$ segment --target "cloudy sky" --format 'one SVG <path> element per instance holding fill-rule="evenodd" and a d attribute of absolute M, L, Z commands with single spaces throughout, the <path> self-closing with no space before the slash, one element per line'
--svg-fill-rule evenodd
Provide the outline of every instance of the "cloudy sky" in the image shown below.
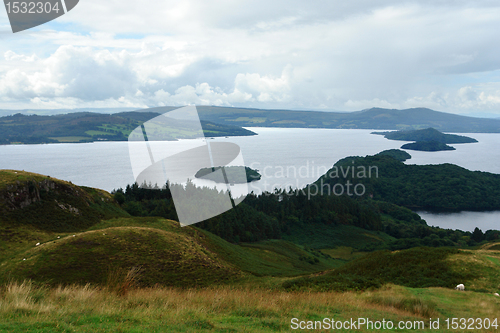
<path fill-rule="evenodd" d="M 12 33 L 5 9 L 0 9 L 0 109 L 114 107 L 146 107 L 193 104 L 285 109 L 354 111 L 377 106 L 391 108 L 427 107 L 437 110 L 462 114 L 500 114 L 500 1 L 373 1 L 369 0 L 349 1 L 318 0 L 310 2 L 291 0 L 184 0 L 180 1 L 80 0 L 79 4 L 67 14 L 47 24 L 16 34 Z"/>

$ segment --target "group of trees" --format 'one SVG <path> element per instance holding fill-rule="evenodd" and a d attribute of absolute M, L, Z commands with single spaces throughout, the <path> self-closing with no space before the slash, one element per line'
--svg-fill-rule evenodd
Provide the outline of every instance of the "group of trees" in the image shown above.
<path fill-rule="evenodd" d="M 344 158 L 334 165 L 335 169 L 349 170 L 349 172 L 334 172 L 330 170 L 315 183 L 333 187 L 337 183 L 344 184 L 348 181 L 353 184 L 362 184 L 366 188 L 365 196 L 371 196 L 376 200 L 390 202 L 398 205 L 416 209 L 457 211 L 464 210 L 472 211 L 493 210 L 500 210 L 500 175 L 477 171 L 471 171 L 452 164 L 428 165 L 407 165 L 389 156 L 380 154 L 373 156 Z M 373 172 L 371 177 L 359 177 L 357 171 L 362 167 L 367 168 L 376 168 L 377 173 Z M 350 172 L 354 167 L 355 173 Z"/>
<path fill-rule="evenodd" d="M 500 232 L 491 230 L 484 233 L 478 229 L 473 233 L 456 230 L 447 230 L 435 227 L 429 227 L 417 214 L 406 208 L 390 203 L 369 198 L 355 198 L 347 196 L 321 195 L 311 197 L 302 189 L 276 190 L 272 193 L 267 192 L 257 195 L 251 192 L 244 201 L 233 209 L 197 224 L 196 226 L 211 232 L 231 242 L 251 242 L 269 239 L 278 239 L 311 225 L 322 225 L 326 228 L 334 228 L 339 225 L 353 226 L 368 230 L 382 232 L 392 237 L 393 241 L 374 243 L 359 249 L 367 251 L 382 249 L 404 249 L 419 246 L 439 247 L 444 246 L 461 246 L 474 245 L 484 240 L 500 239 Z M 159 216 L 170 219 L 178 220 L 170 186 L 163 188 L 148 188 L 134 184 L 123 189 L 114 190 L 114 197 L 126 211 L 135 216 Z M 211 189 L 200 189 L 191 184 L 185 191 L 218 191 Z M 196 210 L 203 206 L 192 202 L 192 208 Z"/>

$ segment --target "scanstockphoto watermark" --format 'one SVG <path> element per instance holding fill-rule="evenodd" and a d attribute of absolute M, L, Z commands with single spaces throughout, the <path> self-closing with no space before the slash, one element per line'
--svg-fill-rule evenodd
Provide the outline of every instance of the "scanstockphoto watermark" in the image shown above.
<path fill-rule="evenodd" d="M 318 181 L 312 182 L 298 191 L 284 192 L 290 195 L 306 194 L 309 198 L 320 195 L 335 195 L 362 196 L 366 194 L 366 187 L 363 181 L 372 178 L 379 178 L 378 166 L 355 165 L 353 160 L 351 165 L 335 165 L 328 170 L 324 165 L 318 166 L 313 162 L 308 161 L 304 164 L 298 167 L 294 165 L 288 166 L 263 166 L 258 162 L 252 163 L 250 167 L 259 171 L 263 177 L 259 188 L 252 184 L 250 185 L 255 189 L 262 189 L 264 193 L 271 195 L 271 191 L 277 188 L 301 188 L 300 184 L 303 179 L 309 180 L 313 179 Z M 268 182 L 269 179 L 275 179 L 274 184 Z M 285 179 L 288 181 L 285 184 L 281 181 Z"/>

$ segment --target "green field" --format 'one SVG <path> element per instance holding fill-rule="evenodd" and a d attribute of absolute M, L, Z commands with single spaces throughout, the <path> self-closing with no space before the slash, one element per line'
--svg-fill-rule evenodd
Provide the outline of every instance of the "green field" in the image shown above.
<path fill-rule="evenodd" d="M 292 317 L 302 321 L 322 321 L 327 318 L 337 321 L 348 321 L 366 317 L 372 321 L 392 321 L 396 326 L 401 320 L 406 324 L 417 325 L 423 322 L 425 329 L 405 329 L 397 331 L 412 332 L 428 332 L 430 317 L 434 322 L 439 318 L 440 329 L 431 330 L 437 332 L 448 332 L 445 319 L 456 318 L 479 318 L 498 323 L 500 310 L 500 300 L 496 296 L 471 292 L 461 292 L 440 288 L 409 288 L 387 285 L 378 290 L 359 293 L 311 292 L 290 293 L 259 288 L 231 287 L 222 287 L 199 289 L 173 289 L 169 288 L 131 289 L 124 294 L 118 294 L 108 289 L 89 286 L 70 286 L 54 288 L 35 287 L 28 282 L 23 284 L 12 283 L 2 287 L 0 299 L 0 331 L 7 332 L 209 332 L 291 332 Z M 357 326 L 355 330 L 344 331 L 368 332 L 372 330 Z M 490 329 L 472 330 L 476 332 L 493 332 L 498 330 Z"/>
<path fill-rule="evenodd" d="M 59 142 L 60 143 L 78 143 L 82 141 L 88 141 L 89 139 L 89 137 L 85 136 L 63 136 L 59 137 L 49 137 L 49 139 L 55 140 Z"/>

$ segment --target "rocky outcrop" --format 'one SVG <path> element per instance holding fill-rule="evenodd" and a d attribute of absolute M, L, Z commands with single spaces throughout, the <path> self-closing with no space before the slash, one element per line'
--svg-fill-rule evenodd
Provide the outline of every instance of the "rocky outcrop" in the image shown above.
<path fill-rule="evenodd" d="M 7 185 L 4 191 L 0 192 L 0 197 L 3 197 L 8 210 L 22 209 L 42 200 L 43 194 L 52 192 L 63 193 L 74 196 L 81 196 L 83 191 L 71 186 L 46 178 L 40 181 L 29 180 L 25 181 L 21 181 L 17 180 L 14 184 Z M 57 204 L 73 212 L 77 213 L 77 209 L 70 206 L 71 205 Z"/>

